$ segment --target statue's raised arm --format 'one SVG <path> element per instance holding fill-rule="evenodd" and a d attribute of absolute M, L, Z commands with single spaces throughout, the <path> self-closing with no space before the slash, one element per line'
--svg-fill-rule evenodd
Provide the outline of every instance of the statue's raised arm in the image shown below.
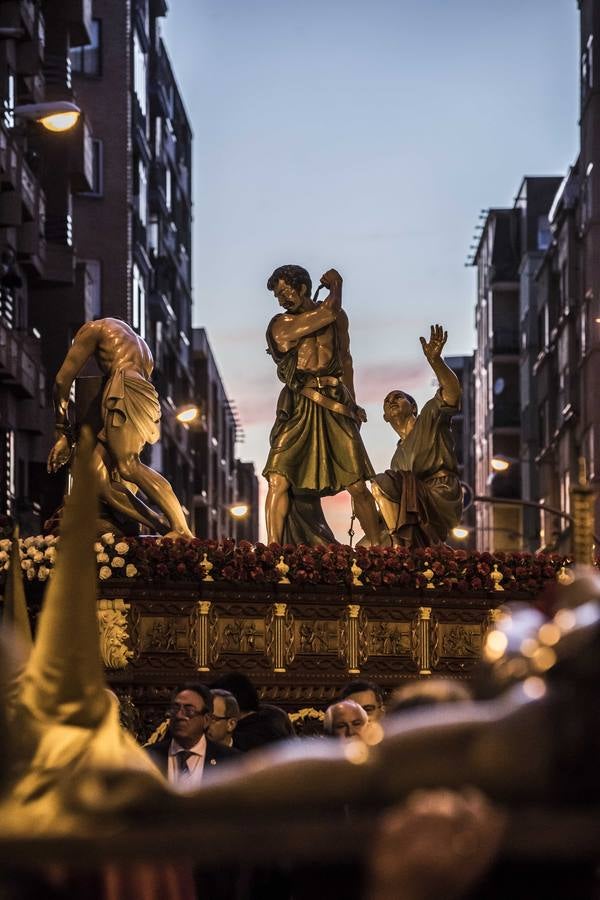
<path fill-rule="evenodd" d="M 451 417 L 458 411 L 461 395 L 460 384 L 455 374 L 444 361 L 441 354 L 447 339 L 447 333 L 441 325 L 431 325 L 430 339 L 420 338 L 423 352 L 439 381 L 439 390 L 424 406 L 420 414 L 414 397 L 402 390 L 393 390 L 386 396 L 383 406 L 383 416 L 400 438 L 388 470 L 376 476 L 372 482 L 372 490 L 394 544 L 405 546 L 429 546 L 444 542 L 450 529 L 459 523 L 462 512 L 462 494 L 451 428 Z"/>

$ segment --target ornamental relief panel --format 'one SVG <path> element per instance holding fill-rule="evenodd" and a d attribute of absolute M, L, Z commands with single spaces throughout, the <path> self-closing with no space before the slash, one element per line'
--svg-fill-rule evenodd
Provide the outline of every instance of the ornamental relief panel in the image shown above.
<path fill-rule="evenodd" d="M 410 622 L 397 622 L 371 621 L 368 627 L 368 640 L 369 656 L 411 656 L 411 641 Z"/>
<path fill-rule="evenodd" d="M 301 620 L 295 620 L 295 645 L 297 654 L 309 654 L 338 653 L 339 637 L 336 623 L 326 620 Z"/>
<path fill-rule="evenodd" d="M 217 645 L 219 653 L 248 653 L 253 654 L 258 653 L 263 654 L 265 650 L 265 632 L 264 619 L 232 618 L 220 616 L 218 620 L 217 631 L 218 636 Z"/>
<path fill-rule="evenodd" d="M 481 625 L 474 624 L 446 623 L 438 623 L 438 644 L 440 657 L 462 657 L 477 658 L 481 657 L 482 641 Z"/>
<path fill-rule="evenodd" d="M 142 652 L 151 654 L 160 653 L 187 653 L 189 649 L 189 618 L 180 616 L 175 617 L 157 616 L 142 616 L 140 623 L 140 643 Z"/>

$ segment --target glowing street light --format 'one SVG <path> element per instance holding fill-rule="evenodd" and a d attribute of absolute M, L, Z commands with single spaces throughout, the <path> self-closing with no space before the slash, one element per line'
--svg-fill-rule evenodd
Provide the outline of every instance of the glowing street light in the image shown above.
<path fill-rule="evenodd" d="M 81 114 L 80 108 L 75 104 L 69 101 L 56 101 L 54 102 L 46 102 L 16 106 L 12 111 L 15 117 L 28 120 L 36 121 L 51 132 L 62 132 L 71 129 L 77 122 Z"/>
<path fill-rule="evenodd" d="M 507 458 L 503 457 L 492 457 L 490 464 L 493 471 L 498 473 L 505 472 L 509 469 L 512 461 Z"/>
<path fill-rule="evenodd" d="M 451 531 L 452 536 L 456 539 L 460 540 L 464 540 L 468 537 L 470 533 L 470 529 L 463 526 L 455 526 Z"/>
<path fill-rule="evenodd" d="M 179 423 L 188 425 L 198 419 L 200 415 L 200 408 L 194 404 L 187 404 L 177 409 L 175 417 Z"/>
<path fill-rule="evenodd" d="M 249 505 L 244 503 L 239 503 L 233 505 L 229 507 L 229 511 L 232 516 L 237 519 L 241 519 L 246 517 L 249 511 Z"/>

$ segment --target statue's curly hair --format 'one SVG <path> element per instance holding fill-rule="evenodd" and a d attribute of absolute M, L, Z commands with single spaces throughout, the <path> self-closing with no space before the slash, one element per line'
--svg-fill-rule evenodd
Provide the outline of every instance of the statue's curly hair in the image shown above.
<path fill-rule="evenodd" d="M 306 287 L 307 296 L 311 296 L 312 292 L 312 282 L 308 271 L 302 267 L 297 265 L 285 265 L 275 269 L 267 281 L 267 289 L 272 291 L 280 278 L 296 291 L 299 291 L 303 283 Z"/>

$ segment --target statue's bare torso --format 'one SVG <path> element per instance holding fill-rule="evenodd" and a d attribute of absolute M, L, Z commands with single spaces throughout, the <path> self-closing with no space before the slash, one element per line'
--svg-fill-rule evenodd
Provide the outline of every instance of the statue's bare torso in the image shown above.
<path fill-rule="evenodd" d="M 150 350 L 144 340 L 126 323 L 118 319 L 106 318 L 85 324 L 76 337 L 92 344 L 94 355 L 99 366 L 104 374 L 111 375 L 118 371 L 123 371 L 127 374 L 140 375 L 145 378 L 149 378 L 153 369 L 153 360 Z"/>

